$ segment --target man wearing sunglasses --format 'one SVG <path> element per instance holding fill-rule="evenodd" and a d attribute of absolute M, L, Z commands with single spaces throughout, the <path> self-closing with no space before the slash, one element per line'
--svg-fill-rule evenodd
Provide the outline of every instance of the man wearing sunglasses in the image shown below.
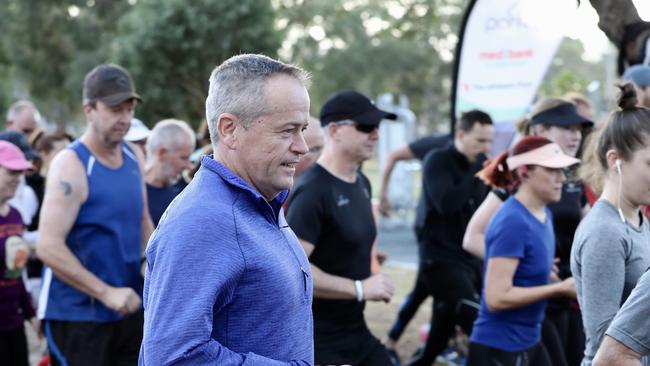
<path fill-rule="evenodd" d="M 371 189 L 369 181 L 360 170 L 361 164 L 373 156 L 378 139 L 378 124 L 384 119 L 395 119 L 396 115 L 380 110 L 366 97 L 356 91 L 345 91 L 334 95 L 322 106 L 320 117 L 321 123 L 324 128 L 327 142 L 319 160 L 301 175 L 289 200 L 287 218 L 290 225 L 298 237 L 310 261 L 313 276 L 314 292 L 313 304 L 315 364 L 391 366 L 385 347 L 369 332 L 363 316 L 365 301 L 390 301 L 394 291 L 392 282 L 381 273 L 371 274 L 371 249 L 376 236 L 376 228 L 371 206 Z"/>

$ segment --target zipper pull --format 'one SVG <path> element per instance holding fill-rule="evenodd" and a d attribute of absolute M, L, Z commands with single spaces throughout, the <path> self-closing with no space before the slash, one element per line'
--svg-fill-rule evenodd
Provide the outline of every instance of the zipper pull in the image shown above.
<path fill-rule="evenodd" d="M 304 291 L 307 292 L 307 281 L 309 277 L 309 275 L 305 269 L 301 266 L 300 268 L 303 274 L 304 286 Z"/>

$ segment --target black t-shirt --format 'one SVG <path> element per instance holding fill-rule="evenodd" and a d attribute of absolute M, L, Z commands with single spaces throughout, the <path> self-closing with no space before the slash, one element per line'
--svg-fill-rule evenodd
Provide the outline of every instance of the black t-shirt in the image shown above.
<path fill-rule="evenodd" d="M 485 156 L 480 156 L 475 163 L 471 163 L 452 144 L 443 149 L 434 150 L 425 157 L 423 168 L 423 193 L 421 198 L 426 214 L 420 236 L 420 255 L 422 261 L 441 260 L 453 261 L 467 265 L 474 269 L 480 265 L 479 261 L 470 254 L 462 249 L 462 241 L 468 222 L 489 191 L 488 187 L 474 175 L 481 169 Z"/>
<path fill-rule="evenodd" d="M 548 205 L 553 215 L 553 220 L 556 243 L 556 255 L 560 260 L 559 268 L 561 278 L 567 278 L 571 276 L 570 265 L 570 254 L 575 232 L 582 218 L 582 209 L 586 203 L 586 199 L 582 182 L 578 181 L 566 181 L 562 188 L 562 196 L 559 202 L 553 203 Z"/>
<path fill-rule="evenodd" d="M 355 183 L 345 182 L 334 176 L 318 164 L 314 164 L 300 176 L 288 200 L 286 216 L 288 223 L 299 238 L 313 244 L 314 249 L 309 259 L 312 264 L 329 274 L 356 280 L 362 280 L 370 277 L 371 249 L 376 236 L 376 228 L 371 206 L 371 192 L 369 180 L 360 172 Z M 333 300 L 314 298 L 313 303 L 314 331 L 317 343 L 346 345 L 346 341 L 354 343 L 347 334 L 353 336 L 366 328 L 363 313 L 365 303 L 354 300 Z"/>
<path fill-rule="evenodd" d="M 38 230 L 40 218 L 40 213 L 44 198 L 45 184 L 45 178 L 37 172 L 25 176 L 26 184 L 32 188 L 36 195 L 38 202 L 38 207 L 30 225 L 27 228 L 28 231 L 34 231 Z M 41 277 L 43 267 L 43 263 L 39 259 L 30 257 L 27 263 L 27 273 L 29 278 L 37 278 Z"/>
<path fill-rule="evenodd" d="M 408 146 L 411 151 L 416 158 L 422 161 L 424 158 L 431 150 L 445 147 L 450 143 L 452 139 L 450 134 L 444 134 L 442 135 L 432 135 L 423 137 L 415 140 L 411 142 Z"/>
<path fill-rule="evenodd" d="M 555 255 L 559 260 L 559 278 L 564 279 L 572 276 L 570 266 L 571 249 L 575 232 L 582 218 L 582 209 L 586 203 L 586 198 L 583 184 L 579 181 L 571 180 L 571 176 L 576 171 L 567 169 L 565 172 L 570 179 L 562 186 L 562 195 L 560 201 L 548 205 L 553 215 L 553 221 L 556 244 L 556 251 Z M 550 299 L 547 306 L 547 310 L 551 310 L 561 308 L 566 308 L 574 301 L 565 297 Z"/>
<path fill-rule="evenodd" d="M 432 150 L 447 147 L 451 142 L 451 134 L 444 134 L 442 135 L 432 135 L 413 140 L 408 146 L 414 156 L 415 157 L 420 160 L 424 160 L 425 156 Z M 426 213 L 422 200 L 418 200 L 415 219 L 415 231 L 419 241 L 420 237 L 420 234 L 424 225 L 424 221 Z"/>
<path fill-rule="evenodd" d="M 34 217 L 33 216 L 32 222 L 27 229 L 30 231 L 38 230 L 38 225 L 40 218 L 40 212 L 44 197 L 45 187 L 45 178 L 37 172 L 33 173 L 33 174 L 25 176 L 25 181 L 27 185 L 31 187 L 36 195 L 39 205 Z"/>
<path fill-rule="evenodd" d="M 161 188 L 153 186 L 147 183 L 146 185 L 148 202 L 148 207 L 151 218 L 155 227 L 157 227 L 161 217 L 169 205 L 178 194 L 181 191 L 175 186 L 169 186 Z"/>

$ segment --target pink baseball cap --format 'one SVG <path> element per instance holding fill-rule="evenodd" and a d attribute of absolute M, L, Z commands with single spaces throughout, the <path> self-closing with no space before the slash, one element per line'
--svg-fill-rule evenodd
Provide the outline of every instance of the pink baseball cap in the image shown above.
<path fill-rule="evenodd" d="M 551 143 L 521 154 L 515 155 L 508 157 L 506 162 L 508 167 L 511 171 L 521 166 L 530 165 L 535 165 L 550 168 L 562 168 L 571 166 L 580 162 L 579 159 L 569 156 L 563 153 L 559 145 L 555 143 Z"/>
<path fill-rule="evenodd" d="M 24 155 L 18 147 L 6 141 L 0 140 L 0 166 L 1 166 L 10 170 L 19 171 L 31 169 L 33 168 L 32 164 L 28 161 L 26 159 Z"/>

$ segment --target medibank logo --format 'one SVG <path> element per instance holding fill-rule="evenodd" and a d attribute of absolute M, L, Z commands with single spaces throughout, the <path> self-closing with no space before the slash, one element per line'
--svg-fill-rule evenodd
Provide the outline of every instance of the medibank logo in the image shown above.
<path fill-rule="evenodd" d="M 495 51 L 481 51 L 479 54 L 479 59 L 484 60 L 492 61 L 493 60 L 508 60 L 529 59 L 533 58 L 535 54 L 533 48 L 528 48 L 524 49 L 506 49 Z"/>
<path fill-rule="evenodd" d="M 527 29 L 528 25 L 523 20 L 519 13 L 519 2 L 515 2 L 508 7 L 506 13 L 501 16 L 494 16 L 486 18 L 484 26 L 485 33 L 504 31 L 513 31 Z"/>

